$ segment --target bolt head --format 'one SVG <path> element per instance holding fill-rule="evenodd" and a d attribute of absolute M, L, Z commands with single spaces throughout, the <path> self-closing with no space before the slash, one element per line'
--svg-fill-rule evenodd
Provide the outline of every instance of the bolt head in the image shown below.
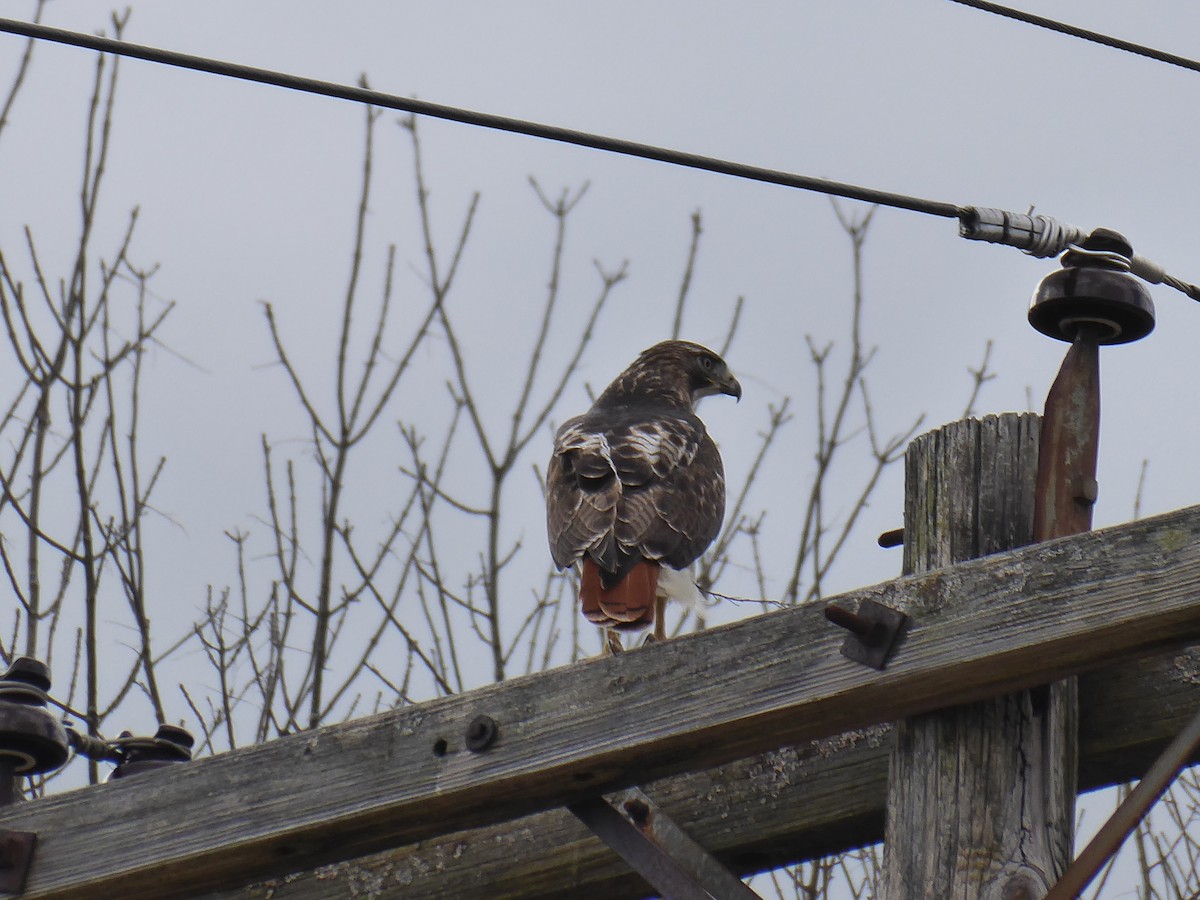
<path fill-rule="evenodd" d="M 494 720 L 485 715 L 478 715 L 470 722 L 465 732 L 465 744 L 467 749 L 472 752 L 481 752 L 492 746 L 498 737 L 498 728 Z"/>

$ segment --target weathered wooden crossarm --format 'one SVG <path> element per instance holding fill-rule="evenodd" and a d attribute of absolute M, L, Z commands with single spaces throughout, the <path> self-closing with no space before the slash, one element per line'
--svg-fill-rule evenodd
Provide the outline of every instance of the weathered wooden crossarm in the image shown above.
<path fill-rule="evenodd" d="M 885 724 L 749 757 L 718 768 L 676 776 L 646 786 L 646 791 L 687 834 L 741 875 L 860 847 L 883 840 L 888 766 L 894 731 Z M 264 882 L 249 890 L 241 887 L 211 895 L 211 900 L 337 900 L 349 896 L 427 900 L 531 900 L 569 896 L 575 900 L 635 900 L 647 896 L 646 884 L 627 864 L 564 809 L 557 809 Z M 1200 646 L 1096 668 L 1080 677 L 1080 791 L 1085 791 L 1138 778 L 1200 706 Z"/>
<path fill-rule="evenodd" d="M 850 606 L 866 596 L 911 613 L 912 627 L 885 673 L 851 664 L 836 652 L 842 638 L 813 607 L 782 611 L 612 658 L 594 661 L 226 754 L 130 780 L 53 797 L 3 812 L 0 827 L 37 831 L 40 840 L 25 896 L 158 897 L 256 880 L 557 806 L 589 794 L 723 763 L 762 751 L 1039 683 L 1132 655 L 1200 638 L 1200 509 L 1195 508 L 850 592 L 836 600 Z M 464 749 L 464 731 L 480 713 L 498 722 L 499 739 L 483 753 Z"/>

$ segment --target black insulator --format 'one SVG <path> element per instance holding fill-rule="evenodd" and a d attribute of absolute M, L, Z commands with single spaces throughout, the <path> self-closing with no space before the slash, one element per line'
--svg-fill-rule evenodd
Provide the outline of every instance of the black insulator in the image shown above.
<path fill-rule="evenodd" d="M 113 744 L 121 761 L 109 776 L 110 780 L 125 778 L 190 760 L 194 739 L 190 732 L 180 727 L 165 724 L 160 726 L 153 737 L 134 737 L 124 732 Z"/>
<path fill-rule="evenodd" d="M 1100 344 L 1119 344 L 1139 340 L 1153 330 L 1155 322 L 1154 308 L 1148 288 L 1137 278 L 1129 273 L 1132 248 L 1119 233 L 1097 228 L 1082 244 L 1067 251 L 1063 256 L 1061 269 L 1046 276 L 1038 286 L 1028 311 L 1028 319 L 1035 330 L 1054 338 L 1072 343 L 1083 332 Z"/>
<path fill-rule="evenodd" d="M 0 676 L 0 682 L 16 685 L 24 684 L 34 688 L 43 693 L 48 692 L 51 686 L 50 671 L 46 664 L 32 657 L 18 657 L 11 664 L 5 673 Z"/>
<path fill-rule="evenodd" d="M 47 692 L 51 685 L 48 667 L 40 661 L 27 657 L 15 659 L 0 679 L 0 758 L 15 774 L 34 775 L 60 768 L 66 761 L 70 752 L 66 732 L 58 718 L 47 709 Z"/>

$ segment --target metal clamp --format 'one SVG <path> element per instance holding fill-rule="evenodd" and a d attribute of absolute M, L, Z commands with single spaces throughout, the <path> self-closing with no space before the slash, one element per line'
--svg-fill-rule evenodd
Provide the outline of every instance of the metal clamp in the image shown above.
<path fill-rule="evenodd" d="M 906 614 L 865 597 L 859 604 L 858 611 L 854 612 L 831 603 L 823 609 L 826 620 L 849 631 L 841 648 L 842 656 L 878 670 L 883 670 L 891 653 L 894 649 L 908 619 Z"/>

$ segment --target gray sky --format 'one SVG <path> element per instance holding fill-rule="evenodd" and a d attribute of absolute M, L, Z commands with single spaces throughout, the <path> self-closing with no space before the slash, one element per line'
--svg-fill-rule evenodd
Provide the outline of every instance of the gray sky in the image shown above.
<path fill-rule="evenodd" d="M 1186 281 L 1200 281 L 1192 212 L 1200 206 L 1200 182 L 1192 176 L 1200 75 L 936 0 L 727 4 L 659 2 L 465 4 L 458 2 L 177 2 L 135 4 L 126 37 L 132 41 L 346 83 L 364 74 L 380 90 L 960 204 L 1042 212 L 1082 226 L 1117 228 L 1143 253 Z M 274 303 L 286 341 L 314 379 L 333 371 L 331 336 L 344 290 L 361 160 L 363 111 L 353 104 L 125 60 L 98 247 L 113 246 L 131 206 L 142 209 L 133 258 L 162 265 L 152 288 L 178 304 L 163 333 L 144 403 L 146 454 L 169 457 L 156 503 L 176 524 L 157 533 L 154 582 L 186 623 L 209 585 L 233 579 L 227 528 L 264 532 L 260 434 L 284 448 L 306 436 L 298 408 L 273 360 L 259 301 Z M 850 296 L 850 246 L 824 196 L 442 122 L 420 123 L 439 241 L 450 241 L 473 191 L 483 196 L 459 289 L 473 373 L 494 394 L 496 422 L 503 425 L 514 353 L 523 360 L 544 289 L 553 226 L 526 183 L 531 174 L 551 193 L 590 182 L 569 237 L 561 339 L 595 292 L 591 259 L 630 269 L 556 421 L 585 407 L 584 380 L 598 388 L 669 329 L 693 211 L 701 209 L 705 227 L 684 337 L 718 345 L 736 296 L 746 297 L 743 323 L 728 358 L 747 390 L 741 405 L 708 401 L 703 412 L 732 472 L 746 467 L 769 403 L 791 395 L 797 418 L 772 460 L 769 517 L 784 522 L 811 470 L 810 423 L 814 379 L 803 336 L 843 343 Z M 994 340 L 991 381 L 976 405 L 981 413 L 1038 408 L 1066 346 L 1036 334 L 1024 321 L 1027 298 L 1056 263 L 957 238 L 955 221 L 881 208 L 866 244 L 866 342 L 879 348 L 868 375 L 881 432 L 901 432 L 921 413 L 928 428 L 960 416 L 986 340 Z M 1157 287 L 1158 329 L 1148 340 L 1102 353 L 1103 409 L 1098 526 L 1130 518 L 1142 459 L 1150 459 L 1142 509 L 1147 515 L 1195 502 L 1197 426 L 1189 396 L 1200 374 L 1200 308 L 1181 294 Z M 44 44 L 0 147 L 0 246 L 12 256 L 27 224 L 60 269 L 75 235 L 80 140 L 95 54 Z M 392 112 L 380 119 L 364 298 L 376 297 L 386 243 L 397 243 L 399 297 L 421 298 L 409 145 Z M 1187 56 L 1199 57 L 1200 6 L 1178 2 L 1026 2 L 1023 8 Z M 829 585 L 831 592 L 894 576 L 900 557 L 874 548 L 875 533 L 900 524 L 902 474 L 896 466 L 880 488 L 854 548 Z M 53 0 L 46 23 L 85 32 L 107 26 L 103 5 Z M 511 487 L 532 497 L 518 531 L 537 553 L 543 540 L 540 501 L 531 475 Z M 404 391 L 391 418 L 419 419 L 440 384 Z M 384 443 L 362 480 L 394 484 L 396 461 Z M 0 34 L 0 78 L 8 79 L 24 42 Z M 388 506 L 365 499 L 362 515 L 386 519 Z M 2 15 L 24 17 L 34 4 L 6 2 Z"/>

